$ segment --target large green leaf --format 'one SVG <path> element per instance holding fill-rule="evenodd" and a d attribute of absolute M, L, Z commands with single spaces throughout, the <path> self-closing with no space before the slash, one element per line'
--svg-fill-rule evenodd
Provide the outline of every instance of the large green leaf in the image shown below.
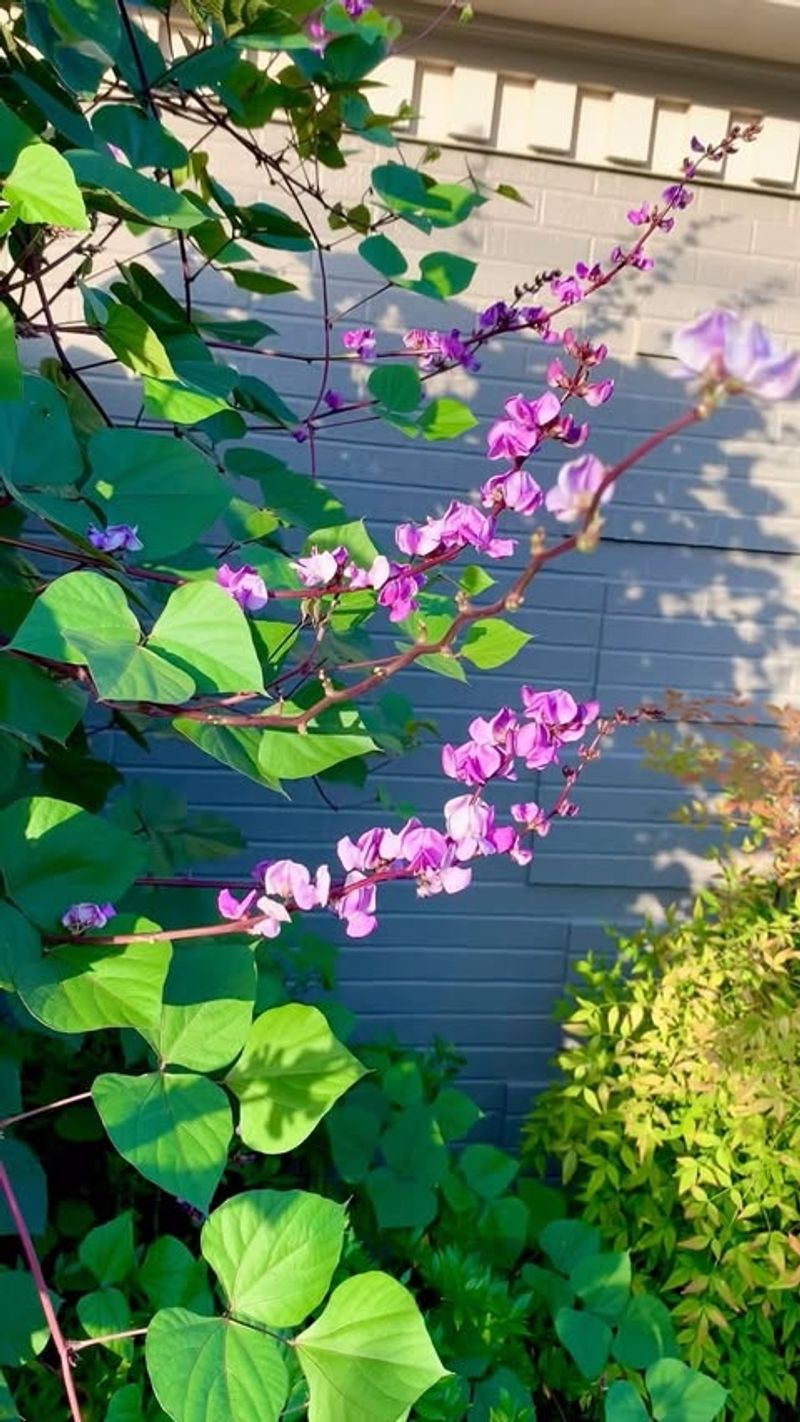
<path fill-rule="evenodd" d="M 204 942 L 176 943 L 164 990 L 157 1028 L 148 1035 L 162 1062 L 176 1064 L 198 1071 L 208 1072 L 227 1066 L 241 1049 L 250 1027 L 256 988 L 256 969 L 253 949 L 247 944 L 226 941 L 223 950 L 216 938 Z"/>
<path fill-rule="evenodd" d="M 602 1319 L 587 1311 L 579 1311 L 564 1306 L 555 1315 L 555 1327 L 558 1337 L 573 1359 L 582 1375 L 591 1381 L 597 1378 L 603 1370 L 609 1358 L 612 1336 L 611 1329 Z"/>
<path fill-rule="evenodd" d="M 600 1232 L 596 1227 L 579 1220 L 556 1218 L 549 1223 L 541 1233 L 539 1243 L 556 1268 L 568 1275 L 576 1265 L 583 1259 L 597 1254 L 600 1247 Z"/>
<path fill-rule="evenodd" d="M 28 1228 L 32 1235 L 42 1235 L 47 1227 L 47 1179 L 37 1158 L 27 1145 L 13 1138 L 0 1139 L 0 1163 L 5 1167 Z M 0 1193 L 0 1235 L 17 1235 L 17 1227 L 10 1214 L 5 1196 Z"/>
<path fill-rule="evenodd" d="M 650 1422 L 650 1415 L 641 1397 L 631 1382 L 618 1380 L 612 1383 L 606 1394 L 605 1403 L 605 1422 Z"/>
<path fill-rule="evenodd" d="M 486 200 L 475 189 L 457 184 L 439 184 L 414 168 L 391 161 L 372 170 L 372 184 L 378 196 L 390 210 L 408 218 L 428 231 L 430 226 L 449 227 L 464 221 L 475 207 L 482 205 Z"/>
<path fill-rule="evenodd" d="M 471 260 L 449 252 L 433 252 L 423 256 L 420 261 L 421 282 L 408 284 L 415 289 L 420 289 L 443 300 L 458 294 L 468 287 L 477 268 L 477 264 Z"/>
<path fill-rule="evenodd" d="M 191 675 L 199 691 L 218 692 L 256 691 L 262 688 L 262 673 L 245 615 L 239 606 L 221 587 L 209 582 L 197 582 L 177 588 L 172 594 L 148 639 L 148 646 Z"/>
<path fill-rule="evenodd" d="M 86 230 L 89 225 L 82 196 L 70 165 L 58 150 L 45 143 L 35 141 L 22 149 L 5 181 L 3 195 L 7 202 L 17 207 L 22 221 L 31 224 L 41 223 L 75 230 Z"/>
<path fill-rule="evenodd" d="M 408 269 L 408 263 L 399 248 L 385 235 L 378 233 L 364 239 L 359 246 L 359 255 L 388 280 L 403 276 Z"/>
<path fill-rule="evenodd" d="M 14 318 L 8 308 L 4 304 L 0 308 L 0 398 L 4 400 L 17 401 L 23 397 L 23 375 L 17 347 Z"/>
<path fill-rule="evenodd" d="M 106 1287 L 83 1294 L 77 1301 L 76 1310 L 86 1337 L 100 1339 L 108 1335 L 122 1332 L 130 1326 L 131 1318 L 130 1308 L 124 1293 L 114 1287 Z M 128 1363 L 133 1362 L 134 1348 L 131 1338 L 111 1338 L 102 1345 Z"/>
<path fill-rule="evenodd" d="M 262 733 L 257 728 L 216 725 L 180 717 L 172 722 L 173 729 L 190 741 L 207 755 L 259 784 L 275 791 L 280 791 L 280 782 L 276 775 L 270 773 L 261 762 L 260 755 Z"/>
<path fill-rule="evenodd" d="M 417 424 L 426 439 L 432 441 L 456 438 L 477 425 L 477 419 L 468 406 L 461 401 L 450 397 L 441 397 L 432 400 L 418 417 Z"/>
<path fill-rule="evenodd" d="M 630 1297 L 631 1275 L 630 1255 L 626 1252 L 604 1252 L 580 1261 L 570 1273 L 570 1282 L 575 1293 L 583 1302 L 586 1307 L 602 1317 L 613 1321 L 622 1314 Z"/>
<path fill-rule="evenodd" d="M 133 1232 L 133 1215 L 129 1209 L 105 1223 L 94 1228 L 84 1237 L 79 1246 L 79 1260 L 90 1272 L 99 1284 L 106 1286 L 123 1282 L 134 1267 L 135 1259 Z"/>
<path fill-rule="evenodd" d="M 212 1081 L 198 1075 L 174 1075 L 161 1072 L 136 1076 L 108 1074 L 97 1077 L 92 1088 L 93 1099 L 105 1128 L 114 1146 L 145 1178 L 205 1212 L 224 1172 L 232 1131 L 231 1111 L 224 1091 Z"/>
<path fill-rule="evenodd" d="M 645 1378 L 655 1422 L 712 1422 L 721 1412 L 728 1395 L 727 1390 L 713 1379 L 674 1358 L 664 1358 L 649 1366 Z"/>
<path fill-rule="evenodd" d="M 49 1338 L 49 1329 L 45 1321 L 35 1282 L 31 1274 L 25 1271 L 0 1268 L 0 1317 L 3 1321 L 3 1327 L 0 1331 L 0 1366 L 17 1366 L 30 1361 L 44 1349 Z M 57 1312 L 61 1300 L 51 1293 L 51 1300 Z"/>
<path fill-rule="evenodd" d="M 83 635 L 97 647 L 113 649 L 137 646 L 140 634 L 139 625 L 119 585 L 101 574 L 86 570 L 68 573 L 50 582 L 36 601 L 10 644 L 13 649 L 61 662 L 82 665 L 88 663 L 89 657 L 72 639 L 77 635 Z"/>
<path fill-rule="evenodd" d="M 135 168 L 148 167 L 171 169 L 182 166 L 187 160 L 187 149 L 157 120 L 132 104 L 115 103 L 100 106 L 92 115 L 92 129 L 101 140 L 122 150 Z"/>
<path fill-rule="evenodd" d="M 32 663 L 6 654 L 0 656 L 0 726 L 14 731 L 28 738 L 43 736 L 63 744 L 80 719 L 86 706 L 86 695 L 77 687 L 70 684 L 60 684 L 44 670 Z"/>
<path fill-rule="evenodd" d="M 284 462 L 261 450 L 246 446 L 235 446 L 224 453 L 226 467 L 231 473 L 258 481 L 266 505 L 287 521 L 309 530 L 342 523 L 346 511 L 338 498 L 325 487 L 290 469 Z"/>
<path fill-rule="evenodd" d="M 141 556 L 149 561 L 156 561 L 192 546 L 223 511 L 230 496 L 213 464 L 184 440 L 131 429 L 105 429 L 93 436 L 88 445 L 93 472 L 88 491 L 105 510 L 109 522 L 137 525 L 144 548 Z"/>
<path fill-rule="evenodd" d="M 108 61 L 117 58 L 122 38 L 122 29 L 118 12 L 100 0 L 48 0 L 48 13 L 51 21 L 61 36 L 67 43 L 94 55 L 101 53 Z"/>
<path fill-rule="evenodd" d="M 0 1370 L 0 1422 L 23 1422 L 3 1373 Z"/>
<path fill-rule="evenodd" d="M 169 380 L 176 378 L 168 353 L 160 339 L 144 319 L 130 307 L 114 301 L 111 305 L 103 325 L 103 333 L 106 341 L 120 362 L 138 374 Z"/>
<path fill-rule="evenodd" d="M 440 1183 L 448 1169 L 448 1153 L 432 1108 L 426 1102 L 412 1105 L 396 1115 L 381 1139 L 381 1148 L 387 1164 L 402 1177 L 429 1185 Z"/>
<path fill-rule="evenodd" d="M 326 1123 L 334 1164 L 339 1175 L 346 1183 L 361 1183 L 367 1177 L 380 1134 L 380 1121 L 374 1112 L 346 1101 L 329 1114 Z"/>
<path fill-rule="evenodd" d="M 365 1073 L 365 1068 L 333 1035 L 323 1014 L 315 1007 L 299 1004 L 289 1004 L 264 1012 L 253 1024 L 242 1054 L 226 1080 L 241 1103 L 240 1132 L 246 1144 L 269 1155 L 289 1151 L 304 1141 L 338 1098 Z"/>
<path fill-rule="evenodd" d="M 664 1357 L 676 1357 L 678 1352 L 670 1310 L 658 1299 L 649 1295 L 638 1295 L 630 1300 L 620 1321 L 613 1347 L 614 1358 L 625 1367 L 642 1370 Z"/>
<path fill-rule="evenodd" d="M 14 981 L 16 989 L 31 1014 L 53 1030 L 68 1033 L 127 1027 L 147 1032 L 158 1020 L 162 993 L 172 951 L 168 942 L 145 942 L 106 947 L 82 943 L 60 946 L 44 953 L 37 947 L 18 960 Z M 148 920 L 124 915 L 114 924 L 123 932 L 146 932 L 154 927 Z"/>
<path fill-rule="evenodd" d="M 435 1219 L 439 1208 L 436 1192 L 430 1185 L 401 1177 L 393 1170 L 386 1167 L 380 1167 L 368 1173 L 365 1183 L 366 1192 L 373 1206 L 378 1224 L 380 1229 L 412 1228 L 423 1229 Z"/>
<path fill-rule="evenodd" d="M 138 1281 L 153 1308 L 185 1307 L 204 1314 L 212 1314 L 213 1308 L 205 1264 L 201 1259 L 196 1259 L 182 1241 L 171 1235 L 164 1235 L 156 1239 L 149 1247 L 138 1273 Z"/>
<path fill-rule="evenodd" d="M 83 655 L 91 673 L 100 701 L 147 702 L 168 705 L 181 705 L 193 696 L 196 688 L 193 679 L 145 646 L 127 644 L 113 646 L 99 642 L 91 635 L 73 634 L 73 646 Z"/>
<path fill-rule="evenodd" d="M 473 623 L 461 647 L 461 655 L 481 669 L 493 669 L 501 666 L 512 660 L 531 639 L 531 635 L 521 631 L 512 624 L 501 619 L 480 620 Z"/>
<path fill-rule="evenodd" d="M 288 1393 L 288 1374 L 276 1342 L 264 1334 L 226 1319 L 201 1317 L 181 1308 L 159 1311 L 149 1325 L 146 1342 L 146 1364 L 157 1401 L 174 1422 L 268 1422 L 277 1422 Z"/>
<path fill-rule="evenodd" d="M 100 153 L 74 149 L 66 153 L 66 159 L 75 177 L 100 209 L 118 215 L 135 217 L 152 225 L 186 231 L 205 221 L 208 216 L 190 198 L 164 184 L 143 176 L 108 156 Z"/>
<path fill-rule="evenodd" d="M 489 1144 L 475 1144 L 466 1147 L 460 1158 L 460 1167 L 469 1185 L 482 1199 L 495 1199 L 504 1193 L 517 1175 L 519 1168 L 518 1162 L 507 1153 Z"/>
<path fill-rule="evenodd" d="M 48 926 L 76 902 L 112 902 L 123 894 L 143 867 L 144 850 L 134 837 L 75 805 L 41 796 L 17 801 L 0 812 L 0 862 L 9 896 L 34 920 Z"/>
<path fill-rule="evenodd" d="M 422 385 L 420 377 L 416 369 L 409 365 L 390 363 L 378 366 L 371 372 L 368 382 L 370 394 L 391 412 L 407 413 L 417 408 L 422 395 Z"/>
<path fill-rule="evenodd" d="M 213 1212 L 203 1227 L 201 1246 L 203 1255 L 216 1274 L 225 1293 L 229 1313 L 235 1317 L 280 1328 L 298 1325 L 319 1305 L 327 1293 L 341 1253 L 346 1218 L 345 1207 L 317 1195 L 299 1191 L 251 1190 L 233 1197 Z"/>
<path fill-rule="evenodd" d="M 71 425 L 66 402 L 52 383 L 37 376 L 25 376 L 23 383 L 23 399 L 0 402 L 0 474 L 8 489 L 29 512 L 83 535 L 94 514 L 78 492 L 74 482 L 81 476 L 83 469 L 82 456 Z M 58 460 L 54 467 L 53 449 L 58 449 Z"/>
<path fill-rule="evenodd" d="M 368 1272 L 346 1280 L 334 1292 L 320 1317 L 295 1339 L 296 1351 L 310 1387 L 309 1422 L 397 1422 L 425 1391 L 446 1374 L 427 1333 L 424 1321 L 411 1294 L 399 1282 L 380 1272 Z"/>
<path fill-rule="evenodd" d="M 262 732 L 258 757 L 260 768 L 276 780 L 291 780 L 307 778 L 342 762 L 377 749 L 376 744 L 366 732 L 359 714 L 355 709 L 345 707 L 325 714 L 310 725 L 304 735 L 291 728 L 286 731 L 269 728 Z M 300 708 L 284 702 L 283 715 L 295 714 Z"/>

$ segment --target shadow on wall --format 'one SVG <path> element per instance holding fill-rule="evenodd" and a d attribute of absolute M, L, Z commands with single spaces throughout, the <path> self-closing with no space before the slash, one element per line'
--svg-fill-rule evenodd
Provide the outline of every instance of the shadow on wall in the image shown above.
<path fill-rule="evenodd" d="M 698 694 L 744 692 L 758 706 L 797 697 L 800 565 L 797 411 L 735 401 L 710 421 L 664 447 L 624 478 L 608 511 L 604 542 L 595 553 L 563 559 L 534 584 L 518 622 L 534 638 L 511 666 L 460 682 L 413 670 L 398 683 L 424 715 L 436 717 L 444 739 L 463 740 L 470 717 L 518 700 L 519 683 L 567 687 L 580 697 L 598 697 L 606 708 L 659 700 L 667 687 Z M 408 887 L 387 887 L 378 933 L 346 948 L 341 966 L 346 998 L 368 1034 L 390 1025 L 406 1043 L 426 1043 L 436 1031 L 455 1042 L 469 1057 L 468 1079 L 497 1130 L 511 1131 L 546 1071 L 557 1039 L 550 1014 L 573 960 L 591 946 L 602 947 L 605 923 L 627 926 L 671 900 L 684 900 L 707 871 L 702 838 L 669 820 L 683 796 L 673 784 L 642 768 L 635 732 L 628 732 L 585 774 L 579 820 L 557 824 L 526 873 L 505 862 L 484 862 L 470 891 L 454 900 L 413 901 Z M 778 199 L 706 188 L 672 237 L 659 243 L 656 271 L 620 282 L 576 312 L 574 323 L 609 341 L 615 398 L 592 417 L 591 450 L 613 462 L 686 406 L 686 388 L 669 377 L 669 331 L 712 304 L 732 304 L 766 318 L 787 341 L 800 335 L 799 265 L 748 256 L 746 284 L 739 281 L 740 257 L 763 222 L 790 224 L 790 204 Z M 513 183 L 532 200 L 529 208 L 497 199 L 439 243 L 480 261 L 468 307 L 391 292 L 334 326 L 334 344 L 350 324 L 374 324 L 383 350 L 399 349 L 398 334 L 411 326 L 472 325 L 473 312 L 544 268 L 603 258 L 625 232 L 625 211 L 658 188 L 640 178 L 470 154 L 479 177 Z M 373 418 L 332 427 L 318 443 L 319 475 L 388 550 L 394 524 L 440 510 L 451 497 L 470 495 L 486 477 L 485 436 L 508 395 L 540 392 L 551 350 L 526 336 L 500 339 L 477 377 L 459 371 L 438 379 L 435 390 L 473 399 L 481 425 L 456 444 L 412 443 Z M 336 788 L 322 800 L 312 786 L 298 787 L 286 803 L 173 742 L 145 761 L 126 743 L 116 750 L 127 771 L 162 776 L 198 807 L 226 812 L 239 824 L 251 847 L 243 868 L 265 856 L 335 861 L 335 841 L 387 816 L 373 801 L 377 791 L 435 821 L 453 787 L 443 779 L 432 744 L 374 777 L 366 793 Z M 307 355 L 320 353 L 319 284 L 309 266 L 277 252 L 269 268 L 298 282 L 302 295 L 250 307 L 275 325 L 280 348 Z M 319 367 L 252 354 L 241 365 L 279 387 L 291 405 L 305 411 L 319 389 Z M 338 251 L 329 258 L 333 307 L 341 312 L 369 288 L 370 273 L 357 254 Z M 198 306 L 228 310 L 242 297 L 223 276 L 207 270 L 195 285 Z M 118 416 L 137 417 L 137 384 L 101 378 L 95 386 Z M 306 475 L 309 451 L 286 434 L 251 437 Z M 366 368 L 336 359 L 327 383 L 347 394 L 364 389 Z M 517 557 L 492 569 L 503 581 L 524 563 L 529 529 L 520 522 Z M 553 480 L 564 451 L 545 447 L 536 462 L 543 485 Z M 431 243 L 407 227 L 398 238 L 411 264 Z M 524 798 L 554 799 L 559 778 L 549 773 L 543 785 L 524 785 Z M 177 272 L 154 263 L 161 276 L 177 285 Z M 392 648 L 388 622 L 375 639 Z"/>

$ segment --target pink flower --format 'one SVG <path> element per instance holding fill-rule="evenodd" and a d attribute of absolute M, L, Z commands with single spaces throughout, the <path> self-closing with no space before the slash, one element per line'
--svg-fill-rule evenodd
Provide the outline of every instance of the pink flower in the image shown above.
<path fill-rule="evenodd" d="M 779 350 L 759 323 L 745 319 L 731 310 L 722 309 L 707 313 L 677 332 L 673 338 L 672 353 L 681 363 L 681 374 L 699 374 L 708 384 L 721 386 L 730 393 L 746 393 L 768 400 L 789 399 L 800 381 L 800 354 L 787 354 Z"/>
<path fill-rule="evenodd" d="M 300 909 L 306 911 L 318 907 L 324 907 L 328 901 L 330 890 L 330 873 L 326 865 L 319 866 L 313 883 L 308 868 L 304 865 L 291 860 L 278 860 L 268 865 L 264 874 L 264 887 L 267 894 L 292 901 Z"/>
<path fill-rule="evenodd" d="M 536 770 L 544 769 L 557 759 L 557 747 L 549 730 L 545 725 L 535 722 L 530 722 L 520 727 L 516 734 L 515 743 L 516 754 L 525 761 L 526 768 Z"/>
<path fill-rule="evenodd" d="M 474 718 L 469 727 L 471 739 L 457 747 L 447 744 L 442 748 L 442 767 L 445 774 L 469 786 L 481 787 L 491 778 L 516 778 L 515 767 L 517 716 L 510 708 L 503 708 L 490 719 Z"/>
<path fill-rule="evenodd" d="M 613 395 L 615 384 L 613 379 L 609 378 L 593 385 L 587 384 L 584 388 L 582 394 L 584 399 L 589 406 L 595 408 L 607 402 Z"/>
<path fill-rule="evenodd" d="M 391 574 L 392 565 L 384 555 L 377 555 L 369 569 L 362 568 L 352 562 L 348 563 L 343 570 L 343 577 L 351 591 L 371 588 L 377 591 L 384 585 Z"/>
<path fill-rule="evenodd" d="M 344 922 L 347 935 L 352 938 L 361 938 L 369 935 L 377 927 L 376 906 L 376 890 L 374 885 L 361 883 L 361 887 L 343 893 L 331 906 L 332 911 Z M 362 874 L 357 870 L 348 874 L 345 881 L 345 890 L 351 885 L 359 883 L 362 879 Z"/>
<path fill-rule="evenodd" d="M 227 564 L 222 564 L 217 573 L 217 582 L 237 603 L 244 610 L 250 612 L 259 610 L 266 605 L 269 595 L 264 581 L 254 568 L 248 564 L 236 569 Z"/>
<path fill-rule="evenodd" d="M 424 575 L 413 573 L 409 568 L 392 563 L 390 575 L 378 591 L 378 603 L 389 610 L 389 620 L 393 622 L 402 621 L 420 606 L 416 597 L 426 581 Z"/>
<path fill-rule="evenodd" d="M 568 692 L 560 688 L 545 692 L 536 692 L 529 686 L 523 686 L 521 695 L 526 716 L 546 729 L 556 742 L 562 744 L 580 739 L 589 725 L 593 724 L 599 713 L 599 703 L 595 701 L 580 703 Z"/>
<path fill-rule="evenodd" d="M 284 905 L 266 896 L 262 896 L 257 900 L 256 907 L 262 917 L 248 929 L 251 934 L 272 939 L 279 935 L 284 924 L 291 922 L 291 915 Z"/>
<path fill-rule="evenodd" d="M 376 827 L 364 832 L 355 842 L 348 836 L 343 837 L 337 844 L 337 853 L 343 868 L 347 871 L 358 870 L 360 875 L 367 871 L 391 862 L 400 857 L 401 851 L 400 837 L 396 833 L 385 828 Z"/>
<path fill-rule="evenodd" d="M 545 501 L 546 508 L 560 521 L 570 521 L 578 519 L 588 511 L 607 471 L 599 459 L 594 454 L 587 454 L 564 465 L 559 472 L 556 485 L 546 492 Z M 599 498 L 601 503 L 607 502 L 613 491 L 610 485 Z"/>
<path fill-rule="evenodd" d="M 218 894 L 217 903 L 218 910 L 222 917 L 228 920 L 234 921 L 245 916 L 249 908 L 257 896 L 257 890 L 253 889 L 246 894 L 243 899 L 239 900 L 228 889 L 224 889 Z"/>
<path fill-rule="evenodd" d="M 481 487 L 482 503 L 487 507 L 494 508 L 501 504 L 510 510 L 526 516 L 534 513 L 543 504 L 544 496 L 539 484 L 524 469 L 512 469 L 506 473 L 491 476 Z"/>
<path fill-rule="evenodd" d="M 580 302 L 583 298 L 583 290 L 576 276 L 567 276 L 553 279 L 550 284 L 551 290 L 558 300 L 565 305 L 571 305 Z"/>
<path fill-rule="evenodd" d="M 334 581 L 349 559 L 349 555 L 346 549 L 340 546 L 332 551 L 328 550 L 321 552 L 314 545 L 310 554 L 293 561 L 291 565 L 298 574 L 305 587 L 324 587 Z"/>
<path fill-rule="evenodd" d="M 374 330 L 370 327 L 352 329 L 344 332 L 341 337 L 343 346 L 346 350 L 354 352 L 360 360 L 368 361 L 372 359 L 378 346 Z"/>
<path fill-rule="evenodd" d="M 511 805 L 511 814 L 513 818 L 530 832 L 543 836 L 549 833 L 550 825 L 549 815 L 535 802 L 523 802 Z"/>

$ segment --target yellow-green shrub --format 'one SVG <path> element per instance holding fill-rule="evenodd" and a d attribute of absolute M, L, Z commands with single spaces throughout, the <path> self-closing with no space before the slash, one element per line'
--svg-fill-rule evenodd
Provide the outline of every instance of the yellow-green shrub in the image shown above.
<path fill-rule="evenodd" d="M 629 1249 L 672 1308 L 683 1357 L 714 1374 L 730 1391 L 730 1415 L 738 1422 L 795 1415 L 800 1346 L 800 894 L 793 888 L 729 867 L 719 890 L 699 895 L 691 919 L 620 941 L 617 960 L 586 959 L 568 1003 L 568 1047 L 559 1058 L 562 1077 L 538 1099 L 527 1124 L 524 1149 L 539 1168 L 555 1156 L 582 1205 L 583 1218 L 601 1226 L 611 1247 Z"/>

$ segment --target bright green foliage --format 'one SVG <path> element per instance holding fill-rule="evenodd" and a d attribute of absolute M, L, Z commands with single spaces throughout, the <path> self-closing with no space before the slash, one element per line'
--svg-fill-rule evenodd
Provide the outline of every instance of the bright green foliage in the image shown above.
<path fill-rule="evenodd" d="M 717 892 L 703 892 L 689 921 L 621 942 L 618 962 L 589 959 L 579 967 L 581 982 L 572 995 L 567 1030 L 576 1040 L 559 1060 L 565 1078 L 547 1091 L 528 1122 L 527 1145 L 532 1161 L 556 1155 L 585 1215 L 617 1249 L 630 1250 L 635 1263 L 657 1281 L 672 1310 L 678 1345 L 692 1366 L 707 1370 L 729 1390 L 731 1416 L 741 1422 L 754 1417 L 770 1418 L 778 1401 L 794 1405 L 800 1338 L 796 1220 L 795 1122 L 787 1106 L 800 1088 L 794 957 L 800 922 L 800 904 L 791 885 L 778 896 L 773 883 L 731 871 Z M 638 1299 L 615 1343 L 615 1356 L 630 1367 L 645 1367 L 664 1324 Z"/>
<path fill-rule="evenodd" d="M 264 1013 L 254 1022 L 239 1058 L 226 1080 L 241 1105 L 240 1132 L 245 1143 L 268 1154 L 285 1152 L 302 1143 L 339 1097 L 365 1073 L 361 1064 L 332 1034 L 322 1013 L 314 1007 L 290 1003 Z"/>
<path fill-rule="evenodd" d="M 220 1280 L 230 1312 L 240 1319 L 281 1327 L 297 1325 L 318 1306 L 326 1294 L 341 1253 L 345 1223 L 345 1210 L 334 1202 L 315 1195 L 291 1191 L 251 1191 L 240 1194 L 215 1210 L 204 1226 L 201 1243 L 202 1253 Z"/>
<path fill-rule="evenodd" d="M 335 1291 L 319 1318 L 294 1341 L 310 1389 L 309 1422 L 394 1422 L 445 1373 L 427 1334 L 421 1314 L 409 1292 L 386 1274 L 368 1272 L 343 1282 Z"/>
<path fill-rule="evenodd" d="M 108 1074 L 96 1078 L 91 1092 L 105 1129 L 119 1153 L 148 1179 L 200 1209 L 205 1211 L 223 1174 L 232 1133 L 231 1112 L 223 1089 L 203 1076 L 184 1074 L 153 1073 L 136 1077 Z"/>

